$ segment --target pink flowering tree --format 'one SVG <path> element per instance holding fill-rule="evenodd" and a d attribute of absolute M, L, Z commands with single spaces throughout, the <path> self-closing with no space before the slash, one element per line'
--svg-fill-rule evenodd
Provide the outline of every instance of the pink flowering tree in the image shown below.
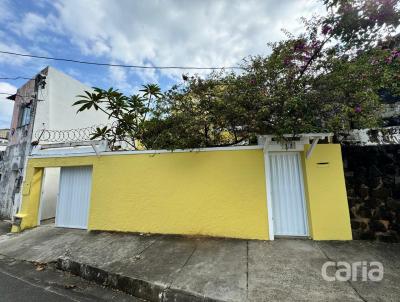
<path fill-rule="evenodd" d="M 183 75 L 183 81 L 162 94 L 157 91 L 157 97 L 147 99 L 157 101 L 155 105 L 148 106 L 146 97 L 139 104 L 144 112 L 151 111 L 146 115 L 135 116 L 137 107 L 127 109 L 128 115 L 119 109 L 120 103 L 115 101 L 113 91 L 110 99 L 105 99 L 105 107 L 119 114 L 113 116 L 118 122 L 118 134 L 106 129 L 98 129 L 100 136 L 111 135 L 111 139 L 117 135 L 134 137 L 141 145 L 151 149 L 166 148 L 185 148 L 233 145 L 253 141 L 258 134 L 274 134 L 283 139 L 283 134 L 294 134 L 309 132 L 325 132 L 344 133 L 350 129 L 377 127 L 381 125 L 381 113 L 382 107 L 379 92 L 384 89 L 394 95 L 400 95 L 400 39 L 399 35 L 400 11 L 398 0 L 323 0 L 327 11 L 326 15 L 304 20 L 305 31 L 297 36 L 287 33 L 287 39 L 270 44 L 271 52 L 265 56 L 252 56 L 244 59 L 241 72 L 215 72 L 206 77 Z M 89 105 L 104 99 L 98 96 L 101 91 L 77 103 L 84 110 L 97 107 Z"/>
<path fill-rule="evenodd" d="M 227 131 L 232 134 L 230 143 L 235 144 L 245 139 L 252 140 L 258 134 L 274 134 L 283 139 L 283 134 L 294 134 L 309 132 L 324 132 L 345 133 L 350 129 L 380 127 L 382 106 L 379 94 L 380 89 L 385 89 L 394 95 L 400 95 L 400 54 L 399 50 L 400 38 L 397 34 L 399 29 L 400 17 L 398 0 L 325 0 L 327 15 L 303 20 L 306 30 L 296 37 L 287 32 L 287 39 L 270 44 L 272 52 L 266 56 L 252 56 L 245 59 L 242 65 L 244 71 L 239 75 L 233 73 L 213 74 L 206 79 L 185 77 L 185 85 L 174 89 L 168 101 L 178 103 L 186 97 L 198 103 L 203 103 L 204 110 L 209 116 L 205 123 L 207 128 L 222 133 Z M 198 138 L 205 134 L 199 127 Z"/>

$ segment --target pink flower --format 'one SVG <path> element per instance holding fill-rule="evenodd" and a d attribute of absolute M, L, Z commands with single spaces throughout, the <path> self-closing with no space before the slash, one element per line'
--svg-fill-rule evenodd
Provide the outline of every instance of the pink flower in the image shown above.
<path fill-rule="evenodd" d="M 300 51 L 304 51 L 306 45 L 304 41 L 299 41 L 297 42 L 296 42 L 294 46 L 294 50 L 295 52 Z"/>
<path fill-rule="evenodd" d="M 284 63 L 285 66 L 287 66 L 291 65 L 291 59 L 292 58 L 288 57 L 286 58 L 285 58 L 283 63 Z"/>
<path fill-rule="evenodd" d="M 331 26 L 325 24 L 322 28 L 322 34 L 325 35 L 326 35 L 332 32 L 332 27 L 329 27 Z"/>
<path fill-rule="evenodd" d="M 354 112 L 357 113 L 361 113 L 362 110 L 361 105 L 357 104 L 354 109 Z"/>
<path fill-rule="evenodd" d="M 320 41 L 316 40 L 314 40 L 311 45 L 312 49 L 313 47 L 314 49 L 319 47 L 320 45 Z"/>

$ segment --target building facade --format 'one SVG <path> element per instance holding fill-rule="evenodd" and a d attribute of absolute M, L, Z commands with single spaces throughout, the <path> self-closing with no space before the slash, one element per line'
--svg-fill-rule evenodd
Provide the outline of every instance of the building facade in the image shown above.
<path fill-rule="evenodd" d="M 0 172 L 2 176 L 0 180 L 0 216 L 4 218 L 11 218 L 19 209 L 21 194 L 21 187 L 25 171 L 26 160 L 34 145 L 44 139 L 49 143 L 60 140 L 56 137 L 43 137 L 43 133 L 53 132 L 85 128 L 107 123 L 107 116 L 101 112 L 93 111 L 76 114 L 77 109 L 71 105 L 77 100 L 77 95 L 83 94 L 86 89 L 90 92 L 91 88 L 52 67 L 47 67 L 19 88 L 16 94 L 9 98 L 15 101 L 7 147 L 4 152 Z"/>
<path fill-rule="evenodd" d="M 51 154 L 37 154 L 29 157 L 23 188 L 22 205 L 13 228 L 14 232 L 41 225 L 41 216 L 47 206 L 43 201 L 41 190 L 46 189 L 42 176 L 48 169 L 61 168 L 55 226 L 91 230 L 226 237 L 248 239 L 271 240 L 279 236 L 299 237 L 317 240 L 352 240 L 340 144 L 320 143 L 314 138 L 312 145 L 301 141 L 293 142 L 291 149 L 281 148 L 269 140 L 264 145 L 215 148 L 193 150 L 157 150 L 137 151 L 68 153 L 64 150 Z"/>

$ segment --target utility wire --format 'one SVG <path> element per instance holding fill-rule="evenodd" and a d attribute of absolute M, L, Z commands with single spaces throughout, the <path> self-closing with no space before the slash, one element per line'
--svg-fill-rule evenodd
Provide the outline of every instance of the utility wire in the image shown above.
<path fill-rule="evenodd" d="M 34 80 L 34 79 L 26 77 L 18 76 L 16 77 L 0 77 L 0 80 L 17 80 L 21 79 L 30 80 Z"/>
<path fill-rule="evenodd" d="M 69 62 L 90 65 L 102 66 L 117 67 L 125 68 L 148 69 L 167 69 L 190 70 L 188 69 L 197 70 L 214 70 L 235 69 L 241 69 L 243 68 L 238 66 L 218 67 L 210 67 L 188 66 L 155 66 L 133 65 L 117 64 L 97 62 L 93 62 L 87 61 L 62 58 L 51 57 L 26 54 L 12 52 L 4 51 L 0 50 L 0 54 L 3 54 L 23 57 L 27 57 L 41 59 L 59 61 Z"/>

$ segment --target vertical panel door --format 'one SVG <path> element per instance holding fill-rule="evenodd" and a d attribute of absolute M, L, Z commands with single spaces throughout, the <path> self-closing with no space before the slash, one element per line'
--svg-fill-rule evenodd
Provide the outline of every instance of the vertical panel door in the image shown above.
<path fill-rule="evenodd" d="M 56 226 L 61 227 L 74 228 L 87 229 L 89 204 L 91 191 L 92 167 L 62 167 L 60 173 L 59 196 L 57 205 L 56 220 Z"/>
<path fill-rule="evenodd" d="M 307 213 L 305 199 L 302 170 L 301 166 L 300 155 L 298 152 L 269 152 L 270 176 L 270 186 L 272 202 L 272 209 L 274 225 L 274 234 L 280 236 L 308 236 Z"/>

